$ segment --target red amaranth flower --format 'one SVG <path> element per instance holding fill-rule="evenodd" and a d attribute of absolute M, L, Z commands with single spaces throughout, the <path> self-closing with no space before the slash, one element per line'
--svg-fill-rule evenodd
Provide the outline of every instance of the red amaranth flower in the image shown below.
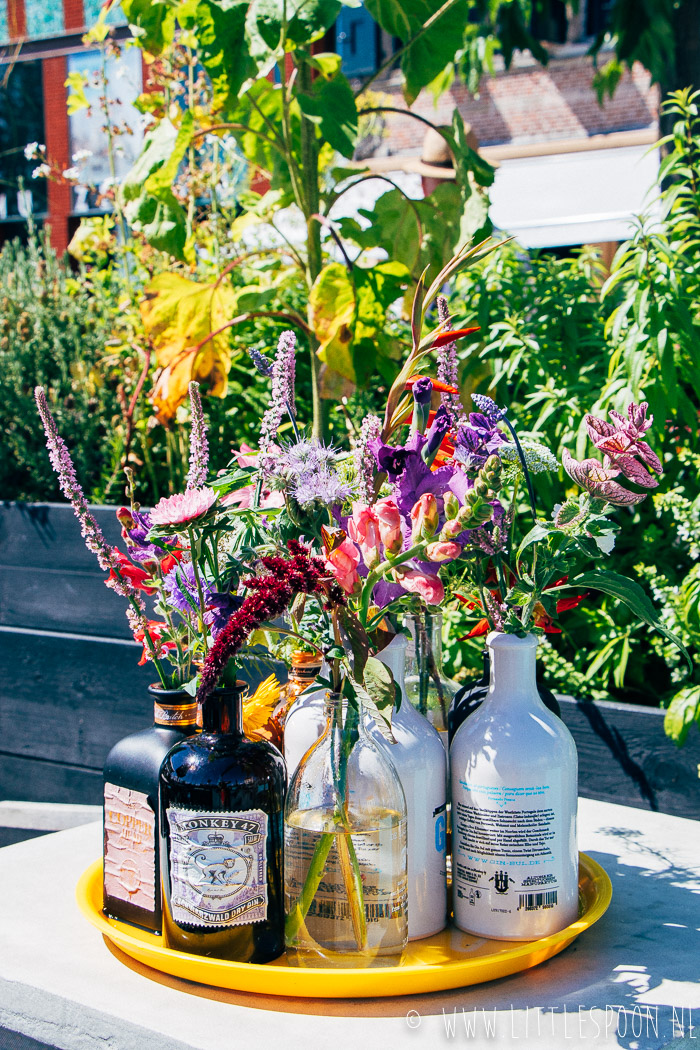
<path fill-rule="evenodd" d="M 250 592 L 238 609 L 232 613 L 208 654 L 202 670 L 197 699 L 201 703 L 210 695 L 223 673 L 229 659 L 238 652 L 249 635 L 263 623 L 282 614 L 296 595 L 302 593 L 323 593 L 328 580 L 327 570 L 323 561 L 310 555 L 307 549 L 297 541 L 289 540 L 287 546 L 292 558 L 277 556 L 266 556 L 259 559 L 268 574 L 249 578 L 243 581 Z"/>

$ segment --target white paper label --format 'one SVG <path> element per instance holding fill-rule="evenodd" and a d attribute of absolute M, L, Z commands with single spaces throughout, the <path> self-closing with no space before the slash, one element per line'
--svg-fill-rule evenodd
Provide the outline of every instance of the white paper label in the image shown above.
<path fill-rule="evenodd" d="M 248 924 L 265 920 L 267 916 L 267 883 L 266 860 L 267 814 L 257 810 L 231 813 L 202 813 L 170 807 L 167 811 L 170 833 L 171 910 L 174 921 L 181 924 L 220 928 Z"/>
<path fill-rule="evenodd" d="M 127 902 L 150 912 L 155 912 L 155 815 L 149 804 L 147 794 L 106 782 L 104 786 L 104 889 L 107 896 Z"/>

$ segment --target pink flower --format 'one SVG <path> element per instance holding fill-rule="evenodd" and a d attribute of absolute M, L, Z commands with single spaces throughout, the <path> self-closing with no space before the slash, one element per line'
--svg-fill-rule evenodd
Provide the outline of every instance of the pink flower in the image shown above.
<path fill-rule="evenodd" d="M 409 593 L 416 594 L 422 598 L 430 605 L 438 605 L 444 600 L 444 587 L 439 577 L 430 575 L 414 569 L 406 569 L 400 568 L 396 570 L 397 582 Z"/>
<path fill-rule="evenodd" d="M 220 501 L 222 506 L 235 506 L 241 509 L 248 509 L 253 507 L 256 486 L 251 484 L 222 497 Z M 284 507 L 284 494 L 280 491 L 272 491 L 263 487 L 260 502 L 260 509 Z"/>
<path fill-rule="evenodd" d="M 326 566 L 333 575 L 342 589 L 349 594 L 353 593 L 359 585 L 359 576 L 357 570 L 360 560 L 360 550 L 351 539 L 347 538 L 337 547 L 331 551 L 326 560 Z"/>
<path fill-rule="evenodd" d="M 626 477 L 648 487 L 655 487 L 656 483 L 647 470 L 634 462 L 632 457 L 637 456 L 656 473 L 662 473 L 662 465 L 659 458 L 647 443 L 641 439 L 653 422 L 653 416 L 647 419 L 646 414 L 648 405 L 645 401 L 638 405 L 630 402 L 627 419 L 613 409 L 608 413 L 614 421 L 614 425 L 589 414 L 584 420 L 587 431 L 596 448 L 603 452 L 612 459 Z"/>
<path fill-rule="evenodd" d="M 437 501 L 433 493 L 423 493 L 411 509 L 410 515 L 412 526 L 412 542 L 416 543 L 423 539 L 430 539 L 436 531 L 439 519 Z"/>
<path fill-rule="evenodd" d="M 454 542 L 438 541 L 428 545 L 426 549 L 427 558 L 431 561 L 436 562 L 443 562 L 452 560 L 458 557 L 461 552 L 461 545 Z"/>
<path fill-rule="evenodd" d="M 151 521 L 153 525 L 170 526 L 188 523 L 205 514 L 216 501 L 217 495 L 215 491 L 209 488 L 203 487 L 188 490 L 184 493 L 162 498 L 151 513 Z"/>
<path fill-rule="evenodd" d="M 392 555 L 400 552 L 403 542 L 403 538 L 401 530 L 401 515 L 395 500 L 389 496 L 380 500 L 374 505 L 373 509 L 378 525 L 380 538 L 387 554 Z"/>
<path fill-rule="evenodd" d="M 259 460 L 259 453 L 244 442 L 237 451 L 234 447 L 231 451 L 234 458 L 239 467 L 246 467 L 248 466 L 257 467 Z"/>
<path fill-rule="evenodd" d="M 347 529 L 350 539 L 359 545 L 365 564 L 370 568 L 377 564 L 380 558 L 379 547 L 380 539 L 379 524 L 371 506 L 365 503 L 355 502 L 352 508 L 352 516 L 348 521 Z"/>

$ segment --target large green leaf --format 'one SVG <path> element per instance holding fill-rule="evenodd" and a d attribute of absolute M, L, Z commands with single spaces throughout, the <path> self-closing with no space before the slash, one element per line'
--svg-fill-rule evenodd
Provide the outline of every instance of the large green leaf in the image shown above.
<path fill-rule="evenodd" d="M 289 169 L 274 130 L 281 127 L 283 108 L 282 88 L 263 77 L 255 82 L 239 99 L 235 108 L 228 115 L 230 120 L 246 127 L 246 131 L 234 131 L 235 136 L 246 159 L 263 173 L 269 175 L 274 189 L 288 190 L 290 183 Z M 299 156 L 299 118 L 292 113 L 292 149 Z"/>
<path fill-rule="evenodd" d="M 321 385 L 322 397 L 333 398 L 351 391 L 356 379 L 351 348 L 353 335 L 352 324 L 355 313 L 355 288 L 344 265 L 334 262 L 324 267 L 313 285 L 309 298 L 309 318 L 319 345 L 318 355 L 323 364 L 321 375 Z"/>
<path fill-rule="evenodd" d="M 610 595 L 623 602 L 640 619 L 655 629 L 678 648 L 685 658 L 691 671 L 693 670 L 693 663 L 682 641 L 666 627 L 646 593 L 636 582 L 608 570 L 592 570 L 570 578 L 566 587 L 576 589 L 584 587 L 591 587 Z"/>
<path fill-rule="evenodd" d="M 685 741 L 688 731 L 694 723 L 700 728 L 700 686 L 695 686 L 682 689 L 674 696 L 666 712 L 664 720 L 664 729 L 666 733 L 677 745 L 681 746 Z"/>
<path fill-rule="evenodd" d="M 297 98 L 300 109 L 304 115 L 318 125 L 320 136 L 345 157 L 352 158 L 354 153 L 358 130 L 358 117 L 355 97 L 347 79 L 342 73 L 338 72 L 331 78 L 320 76 L 313 82 L 311 94 L 298 93 Z"/>
<path fill-rule="evenodd" d="M 160 54 L 167 45 L 171 44 L 174 38 L 176 19 L 176 9 L 174 5 L 156 0 L 122 0 L 121 7 L 140 46 L 146 51 L 155 55 Z"/>
<path fill-rule="evenodd" d="M 409 106 L 414 101 L 421 89 L 433 81 L 453 59 L 456 51 L 462 46 L 464 27 L 468 23 L 470 6 L 469 0 L 454 0 L 446 5 L 444 0 L 366 0 L 365 5 L 372 16 L 387 33 L 400 39 L 403 44 L 416 39 L 404 52 L 401 59 L 401 67 L 405 77 L 404 94 Z M 431 18 L 436 15 L 445 6 L 445 11 L 425 28 Z"/>
<path fill-rule="evenodd" d="M 143 149 L 139 157 L 131 169 L 121 181 L 120 192 L 124 201 L 134 200 L 142 195 L 144 184 L 149 177 L 166 163 L 173 153 L 178 136 L 178 130 L 168 119 L 164 117 L 145 139 Z"/>
<path fill-rule="evenodd" d="M 310 43 L 320 38 L 334 23 L 343 5 L 339 0 L 254 0 L 248 6 L 246 29 L 250 53 L 262 69 L 266 68 L 288 49 Z M 347 6 L 358 6 L 352 0 Z"/>
<path fill-rule="evenodd" d="M 199 0 L 196 11 L 196 20 L 199 57 L 211 80 L 213 91 L 215 108 L 233 106 L 240 89 L 255 72 L 255 64 L 251 58 L 245 32 L 246 14 L 249 6 L 246 0 Z"/>
<path fill-rule="evenodd" d="M 187 110 L 184 115 L 170 154 L 162 165 L 152 172 L 144 182 L 145 191 L 156 197 L 171 191 L 180 166 L 192 141 L 194 126 L 194 119 L 192 113 Z"/>
<path fill-rule="evenodd" d="M 396 696 L 396 689 L 392 673 L 383 663 L 374 657 L 369 657 L 366 662 L 364 670 L 364 684 L 351 677 L 351 681 L 357 697 L 374 720 L 377 727 L 384 737 L 390 742 L 395 742 L 391 730 L 391 716 Z"/>
<path fill-rule="evenodd" d="M 125 216 L 130 226 L 135 232 L 143 234 L 149 244 L 156 249 L 164 252 L 181 261 L 186 261 L 185 248 L 188 233 L 185 213 L 171 191 L 160 193 L 158 198 L 148 194 L 144 194 L 135 200 L 128 203 L 125 208 Z"/>

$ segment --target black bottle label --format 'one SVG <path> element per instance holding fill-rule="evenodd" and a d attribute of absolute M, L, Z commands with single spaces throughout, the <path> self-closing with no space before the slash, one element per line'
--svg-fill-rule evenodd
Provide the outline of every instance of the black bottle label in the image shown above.
<path fill-rule="evenodd" d="M 267 880 L 266 863 L 267 815 L 259 810 L 224 813 L 208 813 L 169 807 L 167 813 L 170 835 L 171 912 L 175 923 L 220 928 L 264 921 L 267 917 Z"/>
<path fill-rule="evenodd" d="M 155 912 L 155 815 L 144 793 L 106 782 L 104 786 L 104 883 L 105 893 L 112 898 L 128 902 L 147 911 Z"/>

